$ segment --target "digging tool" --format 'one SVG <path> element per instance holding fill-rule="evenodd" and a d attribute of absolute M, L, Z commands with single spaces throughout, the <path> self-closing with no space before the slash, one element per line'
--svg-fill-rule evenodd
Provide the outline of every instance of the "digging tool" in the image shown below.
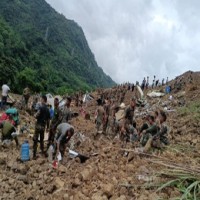
<path fill-rule="evenodd" d="M 82 164 L 83 163 L 87 160 L 90 158 L 89 157 L 78 153 L 72 150 L 69 150 L 69 154 L 71 158 L 76 158 L 77 156 L 80 160 Z"/>

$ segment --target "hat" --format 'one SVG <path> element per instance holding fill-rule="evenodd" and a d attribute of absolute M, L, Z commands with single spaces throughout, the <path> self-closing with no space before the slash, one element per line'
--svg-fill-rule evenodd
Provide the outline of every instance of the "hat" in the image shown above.
<path fill-rule="evenodd" d="M 126 107 L 124 103 L 121 103 L 120 108 L 122 108 L 122 109 Z"/>

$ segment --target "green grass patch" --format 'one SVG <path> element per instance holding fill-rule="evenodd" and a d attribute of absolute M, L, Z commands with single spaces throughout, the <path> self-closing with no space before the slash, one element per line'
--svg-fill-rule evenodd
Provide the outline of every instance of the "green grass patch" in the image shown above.
<path fill-rule="evenodd" d="M 200 120 L 200 101 L 195 101 L 197 102 L 193 102 L 188 105 L 185 106 L 179 109 L 178 111 L 181 116 L 186 116 L 190 115 L 195 119 Z"/>
<path fill-rule="evenodd" d="M 161 187 L 159 187 L 157 191 L 160 191 L 166 188 L 167 187 L 174 187 L 178 189 L 182 195 L 179 197 L 174 198 L 174 199 L 179 200 L 199 200 L 200 198 L 200 178 L 199 173 L 194 173 L 194 174 L 190 172 L 190 173 L 182 171 L 183 170 L 171 171 L 168 171 L 165 175 L 173 177 L 173 179 L 172 179 L 167 182 L 162 184 Z"/>

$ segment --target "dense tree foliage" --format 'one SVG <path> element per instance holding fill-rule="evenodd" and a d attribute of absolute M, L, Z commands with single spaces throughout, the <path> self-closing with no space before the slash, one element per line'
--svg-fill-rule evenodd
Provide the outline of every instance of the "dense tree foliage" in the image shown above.
<path fill-rule="evenodd" d="M 54 93 L 68 93 L 77 90 L 89 90 L 98 87 L 105 87 L 112 86 L 114 83 L 111 78 L 104 73 L 102 69 L 98 66 L 85 38 L 83 31 L 74 21 L 66 19 L 63 15 L 59 14 L 43 0 L 0 0 L 0 7 L 0 84 L 6 83 L 11 84 L 12 89 L 17 92 L 21 92 L 24 87 L 28 86 L 34 91 L 50 91 Z"/>

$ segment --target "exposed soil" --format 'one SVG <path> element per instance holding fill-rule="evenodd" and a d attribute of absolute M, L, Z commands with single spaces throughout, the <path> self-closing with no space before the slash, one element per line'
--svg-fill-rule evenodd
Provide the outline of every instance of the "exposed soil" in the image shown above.
<path fill-rule="evenodd" d="M 82 154 L 90 157 L 85 163 L 81 163 L 79 158 L 70 159 L 67 152 L 62 164 L 59 164 L 58 169 L 53 169 L 47 159 L 41 156 L 36 161 L 32 160 L 24 163 L 20 162 L 20 149 L 16 149 L 14 141 L 9 147 L 0 147 L 0 199 L 29 199 L 41 199 L 91 200 L 132 200 L 144 200 L 169 199 L 178 196 L 180 192 L 172 188 L 164 190 L 156 193 L 157 185 L 166 180 L 165 178 L 156 174 L 167 168 L 160 160 L 166 160 L 167 163 L 176 163 L 180 165 L 191 167 L 200 165 L 199 152 L 200 154 L 200 121 L 198 117 L 194 117 L 194 112 L 190 112 L 184 113 L 180 111 L 180 106 L 185 103 L 186 109 L 190 104 L 200 100 L 200 73 L 195 73 L 187 72 L 170 83 L 173 87 L 175 81 L 181 81 L 181 89 L 171 93 L 174 99 L 173 101 L 168 100 L 169 95 L 157 99 L 148 99 L 149 108 L 137 108 L 138 115 L 136 119 L 139 124 L 141 124 L 141 118 L 140 113 L 146 112 L 147 109 L 153 111 L 158 108 L 166 107 L 176 111 L 168 112 L 168 118 L 167 123 L 170 128 L 169 136 L 171 144 L 163 150 L 153 150 L 147 154 L 137 152 L 138 148 L 129 143 L 125 144 L 109 135 L 101 135 L 96 139 L 94 139 L 95 128 L 94 121 L 94 114 L 96 107 L 95 101 L 91 102 L 88 106 L 87 110 L 90 115 L 91 119 L 86 121 L 80 113 L 79 117 L 73 119 L 72 123 L 75 127 L 77 132 L 81 133 L 86 137 L 82 138 L 77 134 L 71 142 L 71 146 L 76 151 Z M 30 121 L 27 132 L 19 136 L 20 144 L 27 138 L 32 148 L 32 139 L 31 135 L 34 131 L 34 118 L 24 111 L 21 111 L 21 127 Z M 126 106 L 133 93 L 127 91 L 125 99 Z M 79 111 L 79 108 L 73 107 L 73 111 Z M 92 95 L 97 97 L 97 92 Z M 18 99 L 19 96 L 12 95 Z"/>

